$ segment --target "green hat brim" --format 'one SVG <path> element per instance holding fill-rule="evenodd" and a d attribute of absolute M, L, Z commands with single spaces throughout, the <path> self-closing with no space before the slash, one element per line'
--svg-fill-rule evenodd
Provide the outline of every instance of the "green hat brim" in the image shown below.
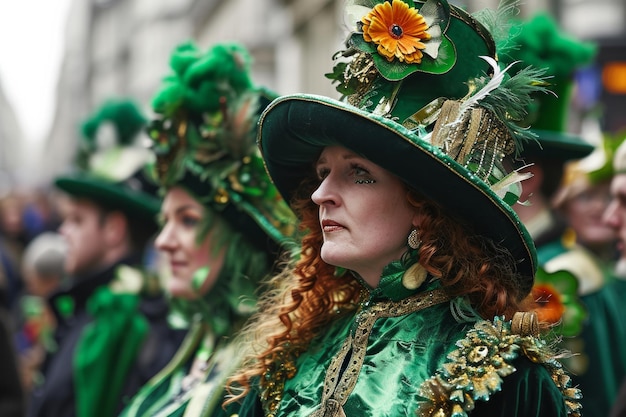
<path fill-rule="evenodd" d="M 561 132 L 548 130 L 531 129 L 531 132 L 537 135 L 537 140 L 531 140 L 524 144 L 524 148 L 522 153 L 522 157 L 533 157 L 551 159 L 566 161 L 580 159 L 588 155 L 594 150 L 594 146 L 577 136 Z"/>
<path fill-rule="evenodd" d="M 508 248 L 517 262 L 517 271 L 521 277 L 520 287 L 527 292 L 531 289 L 536 268 L 536 252 L 532 238 L 511 207 L 502 201 L 488 186 L 456 162 L 399 124 L 387 118 L 381 117 L 329 98 L 312 95 L 296 94 L 276 99 L 260 117 L 258 141 L 269 175 L 286 201 L 290 201 L 296 189 L 302 180 L 313 173 L 313 165 L 324 147 L 332 145 L 341 145 L 368 159 L 396 175 L 413 188 L 439 203 L 452 214 L 466 223 L 477 233 L 492 239 Z"/>
<path fill-rule="evenodd" d="M 78 198 L 83 198 L 91 200 L 110 209 L 118 209 L 126 214 L 140 218 L 146 218 L 147 215 L 150 221 L 156 223 L 155 216 L 159 213 L 161 202 L 158 198 L 149 195 L 144 192 L 135 190 L 127 186 L 107 181 L 93 175 L 79 174 L 60 177 L 55 180 L 55 186 L 72 196 Z"/>

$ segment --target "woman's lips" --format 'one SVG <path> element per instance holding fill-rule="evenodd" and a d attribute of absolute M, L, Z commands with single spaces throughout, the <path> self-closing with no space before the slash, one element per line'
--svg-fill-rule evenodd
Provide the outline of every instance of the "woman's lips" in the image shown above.
<path fill-rule="evenodd" d="M 345 227 L 341 224 L 332 220 L 323 220 L 322 223 L 322 230 L 325 232 L 331 232 L 343 229 L 345 229 Z"/>
<path fill-rule="evenodd" d="M 170 262 L 170 267 L 172 271 L 177 271 L 182 269 L 186 267 L 187 264 L 184 262 L 177 261 L 174 261 Z"/>

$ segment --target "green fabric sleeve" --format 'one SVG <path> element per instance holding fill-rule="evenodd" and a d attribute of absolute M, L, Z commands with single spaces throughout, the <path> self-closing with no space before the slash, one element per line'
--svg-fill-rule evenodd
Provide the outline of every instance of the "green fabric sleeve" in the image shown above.
<path fill-rule="evenodd" d="M 554 383 L 549 372 L 543 367 L 533 363 L 525 357 L 521 357 L 513 363 L 517 371 L 505 378 L 501 391 L 491 396 L 489 401 L 476 401 L 476 406 L 470 416 L 475 417 L 561 417 L 568 417 L 568 411 L 561 392 Z"/>

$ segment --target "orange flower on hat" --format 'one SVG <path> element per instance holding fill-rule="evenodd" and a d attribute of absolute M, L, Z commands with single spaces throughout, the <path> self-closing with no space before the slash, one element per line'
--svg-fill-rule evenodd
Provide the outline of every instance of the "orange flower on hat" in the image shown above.
<path fill-rule="evenodd" d="M 401 0 L 394 0 L 377 4 L 367 15 L 362 18 L 364 41 L 376 43 L 378 52 L 390 62 L 395 58 L 402 62 L 420 64 L 423 55 L 421 51 L 427 47 L 422 43 L 432 37 L 426 32 L 428 26 L 423 16 L 419 14 L 417 10 Z"/>

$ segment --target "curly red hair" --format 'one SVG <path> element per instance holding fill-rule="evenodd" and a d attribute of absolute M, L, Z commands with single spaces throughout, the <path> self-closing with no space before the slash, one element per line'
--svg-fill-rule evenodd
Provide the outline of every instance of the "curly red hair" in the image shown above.
<path fill-rule="evenodd" d="M 336 268 L 324 262 L 320 255 L 323 238 L 319 224 L 318 209 L 309 196 L 318 184 L 311 182 L 300 187 L 300 194 L 292 202 L 291 206 L 301 219 L 300 230 L 304 235 L 299 256 L 294 266 L 285 270 L 271 280 L 270 287 L 274 289 L 261 297 L 259 311 L 246 326 L 243 336 L 250 350 L 239 373 L 229 379 L 230 393 L 238 392 L 227 404 L 247 395 L 252 380 L 259 379 L 263 387 L 268 372 L 274 378 L 291 378 L 296 373 L 295 360 L 327 324 L 347 312 L 355 309 L 365 288 L 349 273 L 339 278 L 335 276 Z M 524 296 L 516 283 L 514 259 L 506 249 L 481 236 L 472 234 L 462 223 L 446 214 L 439 205 L 409 189 L 407 196 L 409 203 L 423 214 L 420 230 L 421 246 L 419 250 L 418 261 L 430 274 L 439 279 L 444 290 L 452 297 L 466 296 L 477 313 L 488 319 L 501 314 L 508 318 L 521 309 L 521 301 Z"/>

